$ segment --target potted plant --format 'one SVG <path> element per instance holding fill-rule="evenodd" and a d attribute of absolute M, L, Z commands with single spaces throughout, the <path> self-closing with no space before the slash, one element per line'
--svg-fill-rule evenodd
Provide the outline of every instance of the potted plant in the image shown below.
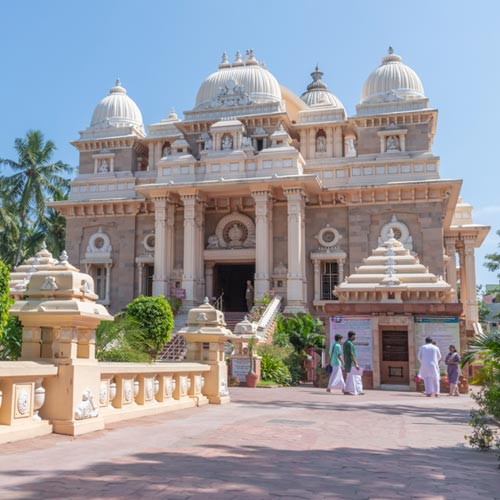
<path fill-rule="evenodd" d="M 259 380 L 259 375 L 255 372 L 254 357 L 256 342 L 255 336 L 253 336 L 249 339 L 247 348 L 248 350 L 248 354 L 250 361 L 250 368 L 249 372 L 246 376 L 246 386 L 254 388 L 256 387 Z"/>

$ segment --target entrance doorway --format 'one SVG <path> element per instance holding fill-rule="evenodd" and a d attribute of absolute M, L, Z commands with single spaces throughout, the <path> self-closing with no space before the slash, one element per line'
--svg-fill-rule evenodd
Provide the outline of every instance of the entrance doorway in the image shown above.
<path fill-rule="evenodd" d="M 405 330 L 382 330 L 381 335 L 381 382 L 382 384 L 401 385 L 405 385 L 409 384 L 409 364 L 408 341 L 408 332 Z"/>
<path fill-rule="evenodd" d="M 250 280 L 254 286 L 255 264 L 218 264 L 214 266 L 214 295 L 217 297 L 224 293 L 223 302 L 223 311 L 231 311 L 240 312 L 247 311 L 246 298 L 245 300 L 246 284 L 247 280 Z"/>

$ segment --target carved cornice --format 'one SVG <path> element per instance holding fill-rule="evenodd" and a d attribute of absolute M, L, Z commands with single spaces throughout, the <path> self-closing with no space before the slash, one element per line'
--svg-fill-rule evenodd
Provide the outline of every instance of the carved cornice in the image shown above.
<path fill-rule="evenodd" d="M 133 216 L 141 214 L 150 215 L 154 215 L 154 209 L 152 204 L 142 200 L 106 200 L 102 201 L 94 200 L 96 201 L 76 202 L 65 201 L 63 202 L 52 202 L 49 206 L 57 210 L 62 215 L 67 218 L 78 217 L 94 217 Z"/>

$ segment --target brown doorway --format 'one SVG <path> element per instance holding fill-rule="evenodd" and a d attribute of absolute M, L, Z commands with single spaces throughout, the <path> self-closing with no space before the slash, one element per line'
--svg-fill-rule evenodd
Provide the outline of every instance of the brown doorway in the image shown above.
<path fill-rule="evenodd" d="M 244 312 L 247 311 L 246 298 L 245 300 L 246 284 L 247 280 L 250 280 L 254 286 L 255 265 L 251 264 L 218 264 L 214 266 L 214 296 L 219 297 L 224 291 L 222 311 Z"/>
<path fill-rule="evenodd" d="M 408 340 L 408 332 L 405 330 L 387 330 L 385 329 L 381 331 L 381 383 L 391 385 L 405 385 L 409 384 L 409 363 Z"/>

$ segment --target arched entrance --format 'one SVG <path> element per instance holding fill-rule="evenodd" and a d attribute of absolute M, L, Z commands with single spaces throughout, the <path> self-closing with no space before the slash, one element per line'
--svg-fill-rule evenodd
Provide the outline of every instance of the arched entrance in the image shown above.
<path fill-rule="evenodd" d="M 246 298 L 245 300 L 246 285 L 247 279 L 254 283 L 255 267 L 254 263 L 242 264 L 225 264 L 216 264 L 213 271 L 214 277 L 214 294 L 217 298 L 224 292 L 223 303 L 223 310 L 227 311 L 242 312 L 247 311 Z"/>

